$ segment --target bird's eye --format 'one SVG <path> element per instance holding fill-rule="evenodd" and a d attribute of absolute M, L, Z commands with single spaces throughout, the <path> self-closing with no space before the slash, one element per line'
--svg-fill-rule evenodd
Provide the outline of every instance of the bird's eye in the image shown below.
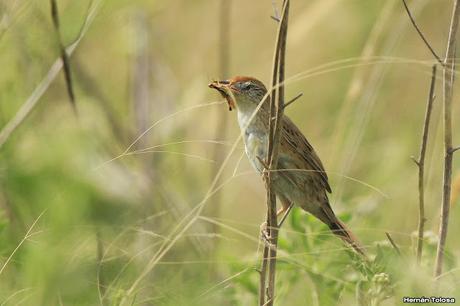
<path fill-rule="evenodd" d="M 240 83 L 239 86 L 241 90 L 249 90 L 252 86 L 251 82 L 247 81 L 249 82 Z"/>

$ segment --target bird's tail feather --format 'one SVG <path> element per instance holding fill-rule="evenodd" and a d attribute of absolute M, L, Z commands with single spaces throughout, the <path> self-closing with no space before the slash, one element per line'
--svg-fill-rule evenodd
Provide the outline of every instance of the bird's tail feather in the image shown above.
<path fill-rule="evenodd" d="M 341 222 L 338 218 L 334 218 L 334 220 L 333 221 L 328 223 L 328 225 L 332 232 L 340 238 L 346 243 L 354 249 L 354 250 L 365 258 L 367 258 L 367 256 L 364 249 L 352 232 L 346 227 L 344 223 Z"/>

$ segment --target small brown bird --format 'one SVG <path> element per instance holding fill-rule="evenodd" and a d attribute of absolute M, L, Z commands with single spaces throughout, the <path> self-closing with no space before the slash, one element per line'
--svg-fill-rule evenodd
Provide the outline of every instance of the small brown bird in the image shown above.
<path fill-rule="evenodd" d="M 331 193 L 331 188 L 328 182 L 328 177 L 320 160 L 313 148 L 299 129 L 285 114 L 282 121 L 282 128 L 277 168 L 272 174 L 273 185 L 276 193 L 282 204 L 277 213 L 278 216 L 285 212 L 294 203 L 313 215 L 328 226 L 333 232 L 360 254 L 365 256 L 364 250 L 354 236 L 336 216 L 331 207 L 326 193 Z M 252 165 L 260 175 L 264 171 L 264 165 L 260 162 L 266 158 L 269 129 L 269 102 L 267 97 L 260 107 L 258 106 L 268 92 L 263 83 L 252 77 L 238 76 L 228 80 L 211 82 L 209 87 L 217 90 L 228 101 L 229 110 L 236 108 L 237 112 L 239 125 L 243 135 L 246 153 Z"/>

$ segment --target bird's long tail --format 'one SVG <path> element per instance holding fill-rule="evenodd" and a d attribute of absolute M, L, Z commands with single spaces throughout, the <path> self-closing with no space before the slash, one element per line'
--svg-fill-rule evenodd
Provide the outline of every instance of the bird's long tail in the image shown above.
<path fill-rule="evenodd" d="M 347 244 L 352 247 L 355 251 L 367 259 L 367 254 L 366 256 L 365 250 L 354 235 L 345 225 L 345 224 L 335 217 L 334 219 L 327 223 L 327 224 L 333 233 L 339 237 Z"/>

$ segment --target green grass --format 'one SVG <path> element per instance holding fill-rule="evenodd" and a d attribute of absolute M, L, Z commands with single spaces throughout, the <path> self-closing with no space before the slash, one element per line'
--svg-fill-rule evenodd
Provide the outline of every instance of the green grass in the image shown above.
<path fill-rule="evenodd" d="M 265 195 L 263 182 L 252 170 L 243 152 L 235 116 L 207 85 L 212 78 L 219 78 L 218 1 L 202 0 L 139 1 L 105 0 L 71 59 L 78 114 L 78 118 L 70 108 L 62 73 L 53 80 L 31 112 L 0 149 L 0 305 L 255 305 L 257 300 L 259 267 L 262 247 L 259 241 L 259 226 L 265 217 Z M 319 222 L 299 209 L 294 209 L 280 233 L 276 305 L 401 305 L 403 296 L 436 295 L 459 298 L 458 246 L 455 235 L 460 229 L 458 200 L 452 204 L 444 272 L 436 286 L 433 279 L 442 185 L 442 155 L 441 79 L 438 84 L 427 158 L 426 213 L 428 219 L 424 253 L 420 267 L 415 263 L 415 232 L 418 219 L 417 170 L 410 158 L 418 152 L 433 59 L 411 26 L 399 1 L 389 4 L 359 0 L 343 1 L 292 1 L 287 56 L 287 98 L 305 94 L 285 111 L 311 141 L 330 173 L 332 206 L 367 248 L 371 259 L 367 264 L 353 254 Z M 48 1 L 17 1 L 0 3 L 0 128 L 9 122 L 45 76 L 59 54 L 53 33 Z M 252 75 L 268 83 L 276 29 L 270 1 L 233 0 L 230 21 L 230 75 Z M 444 52 L 451 9 L 450 1 L 422 1 L 410 4 L 421 27 L 439 54 Z M 64 44 L 69 44 L 76 36 L 87 12 L 88 2 L 58 1 Z M 213 162 L 216 147 L 222 148 L 224 163 L 220 179 L 214 185 L 211 173 L 222 164 Z M 214 139 L 223 115 L 228 116 L 228 133 L 225 139 Z M 390 233 L 403 253 L 399 256 L 384 235 Z M 455 95 L 453 115 L 456 132 L 460 108 Z M 454 178 L 460 175 L 458 158 L 454 159 Z M 361 57 L 369 47 L 371 59 Z M 454 144 L 460 144 L 460 137 L 454 132 Z"/>

